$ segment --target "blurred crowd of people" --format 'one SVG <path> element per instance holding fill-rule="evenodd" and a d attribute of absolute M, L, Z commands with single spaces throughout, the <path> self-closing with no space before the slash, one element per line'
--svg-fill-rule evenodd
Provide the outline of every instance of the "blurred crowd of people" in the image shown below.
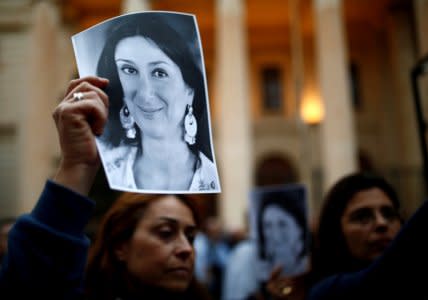
<path fill-rule="evenodd" d="M 300 273 L 296 276 L 283 276 L 281 270 L 288 265 L 280 266 L 271 270 L 271 275 L 267 281 L 261 279 L 257 263 L 258 259 L 257 242 L 247 234 L 241 234 L 242 239 L 233 246 L 228 246 L 228 232 L 220 226 L 218 219 L 206 220 L 210 229 L 201 234 L 204 245 L 195 242 L 196 258 L 196 277 L 208 286 L 216 299 L 230 300 L 245 299 L 305 299 L 309 297 L 316 299 L 324 299 L 309 293 L 312 286 L 317 285 L 316 292 L 320 289 L 317 284 L 327 278 L 360 271 L 370 267 L 386 250 L 399 232 L 404 221 L 400 213 L 400 202 L 394 189 L 385 179 L 377 175 L 359 172 L 346 175 L 335 183 L 326 194 L 317 224 L 311 233 L 311 260 L 306 272 Z M 203 247 L 210 243 L 215 259 L 209 260 Z M 200 274 L 202 264 L 198 265 L 198 259 L 204 260 L 204 273 Z M 283 243 L 287 243 L 291 238 L 284 237 Z M 349 282 L 359 281 L 350 277 Z M 217 284 L 221 279 L 222 285 Z"/>
<path fill-rule="evenodd" d="M 388 249 L 405 222 L 400 214 L 400 202 L 392 186 L 379 176 L 362 173 L 355 173 L 343 177 L 332 187 L 326 195 L 316 228 L 311 234 L 311 263 L 307 271 L 296 276 L 283 276 L 281 270 L 288 266 L 282 266 L 272 269 L 268 280 L 262 280 L 257 265 L 258 254 L 256 241 L 249 236 L 248 227 L 237 230 L 226 230 L 219 217 L 213 216 L 198 221 L 199 230 L 192 229 L 187 257 L 194 250 L 194 262 L 193 266 L 195 290 L 200 290 L 195 299 L 239 300 L 288 299 L 293 300 L 316 299 L 337 299 L 317 295 L 327 293 L 338 282 L 344 281 L 346 286 L 354 288 L 361 284 L 360 292 L 364 291 L 364 277 L 360 274 L 371 273 L 377 260 Z M 106 290 L 108 294 L 114 294 L 123 287 L 116 287 L 122 274 L 116 274 L 114 254 L 109 252 L 110 244 L 120 245 L 128 239 L 132 239 L 131 233 L 138 231 L 140 219 L 150 202 L 162 202 L 163 196 L 150 196 L 139 194 L 124 193 L 115 203 L 104 218 L 89 257 L 86 280 L 94 290 L 88 295 L 96 295 L 104 300 L 106 293 L 100 291 Z M 1 223 L 1 236 L 0 247 L 2 259 L 6 254 L 8 234 L 17 218 L 5 218 Z M 127 261 L 136 265 L 148 263 L 134 258 Z M 156 278 L 156 272 L 150 268 L 146 276 Z M 107 290 L 104 283 L 109 283 L 112 288 Z M 130 251 L 129 247 L 119 253 Z M 192 214 L 198 213 L 192 208 Z M 19 222 L 25 222 L 22 216 Z"/>

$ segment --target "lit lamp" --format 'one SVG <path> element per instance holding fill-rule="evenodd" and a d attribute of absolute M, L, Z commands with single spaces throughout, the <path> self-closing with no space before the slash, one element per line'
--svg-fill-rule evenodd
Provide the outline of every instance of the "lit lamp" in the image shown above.
<path fill-rule="evenodd" d="M 323 119 L 324 117 L 324 109 L 323 104 L 320 98 L 314 95 L 307 95 L 302 99 L 302 103 L 300 109 L 300 113 L 301 117 L 306 124 L 311 125 L 316 125 L 320 123 Z"/>
<path fill-rule="evenodd" d="M 325 113 L 323 104 L 319 96 L 315 93 L 306 92 L 303 96 L 300 108 L 300 115 L 305 124 L 307 124 L 307 134 L 303 135 L 307 148 L 305 152 L 307 152 L 306 163 L 309 170 L 311 202 L 313 206 L 312 211 L 319 211 L 321 200 L 319 196 L 322 194 L 321 181 L 321 168 L 318 173 L 315 166 L 314 151 L 318 152 L 317 148 L 314 144 L 315 142 L 317 125 L 323 121 Z"/>

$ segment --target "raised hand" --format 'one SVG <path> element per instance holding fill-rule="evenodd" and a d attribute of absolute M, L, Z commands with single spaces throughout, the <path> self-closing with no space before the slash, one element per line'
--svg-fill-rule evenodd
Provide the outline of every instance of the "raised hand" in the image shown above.
<path fill-rule="evenodd" d="M 271 299 L 278 300 L 302 300 L 306 298 L 307 281 L 307 277 L 309 273 L 304 273 L 297 276 L 292 277 L 288 277 L 281 275 L 283 268 L 282 266 L 276 266 L 272 271 L 268 280 L 266 284 L 266 289 Z"/>
<path fill-rule="evenodd" d="M 93 76 L 83 78 L 70 81 L 65 97 L 54 110 L 53 115 L 57 128 L 60 144 L 62 157 L 59 169 L 54 181 L 70 188 L 84 195 L 88 193 L 100 164 L 100 161 L 95 141 L 95 136 L 102 134 L 104 126 L 107 120 L 108 112 L 108 97 L 102 89 L 107 86 L 109 80 Z"/>

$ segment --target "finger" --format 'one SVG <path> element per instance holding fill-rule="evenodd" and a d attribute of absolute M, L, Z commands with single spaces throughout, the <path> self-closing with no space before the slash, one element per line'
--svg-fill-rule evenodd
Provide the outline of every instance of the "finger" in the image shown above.
<path fill-rule="evenodd" d="M 106 78 L 95 76 L 88 76 L 80 78 L 71 80 L 68 87 L 67 92 L 68 93 L 77 86 L 84 82 L 87 82 L 95 86 L 97 86 L 101 88 L 105 87 L 108 83 L 110 81 Z"/>
<path fill-rule="evenodd" d="M 97 105 L 99 106 L 98 108 L 95 104 L 90 112 L 90 115 L 94 117 L 88 120 L 91 126 L 91 128 L 93 132 L 96 136 L 100 136 L 103 133 L 105 125 L 107 121 L 108 116 L 108 112 L 107 108 L 103 105 Z"/>
<path fill-rule="evenodd" d="M 108 114 L 108 110 L 101 98 L 96 95 L 98 94 L 92 94 L 93 97 L 88 99 L 88 101 L 82 101 L 78 102 L 80 111 L 85 115 L 93 133 L 98 136 L 102 134 L 104 129 L 105 124 L 107 121 Z"/>
<path fill-rule="evenodd" d="M 96 76 L 87 76 L 80 78 L 71 80 L 69 83 L 67 90 L 65 94 L 67 95 L 74 89 L 79 85 L 84 82 L 87 82 L 91 84 L 100 88 L 102 88 L 106 87 L 109 81 L 108 79 Z"/>
<path fill-rule="evenodd" d="M 89 92 L 85 94 L 86 99 L 81 101 L 75 102 L 66 101 L 59 104 L 55 110 L 53 116 L 57 124 L 62 123 L 60 120 L 64 120 L 63 116 L 76 116 L 78 120 L 84 121 L 89 126 L 91 130 L 94 135 L 101 135 L 104 127 L 107 120 L 108 113 L 108 109 L 97 93 L 93 92 Z M 73 124 L 77 124 L 74 121 Z"/>
<path fill-rule="evenodd" d="M 82 93 L 83 95 L 82 99 L 89 99 L 93 93 L 97 94 L 98 98 L 99 97 L 106 107 L 108 107 L 109 103 L 108 96 L 105 92 L 98 87 L 91 84 L 87 82 L 81 82 L 78 86 L 71 90 L 64 100 L 70 102 L 74 102 L 76 101 L 75 97 L 75 93 Z"/>
<path fill-rule="evenodd" d="M 277 265 L 279 266 L 275 266 L 270 275 L 269 280 L 275 280 L 279 278 L 281 274 L 282 270 L 283 269 L 281 265 Z"/>
<path fill-rule="evenodd" d="M 87 100 L 93 98 L 100 98 L 100 99 L 104 105 L 104 106 L 108 107 L 109 105 L 109 100 L 108 96 L 104 91 L 99 88 L 89 84 L 89 83 L 84 82 L 69 93 L 66 98 L 65 101 L 72 102 L 76 102 L 76 100 Z M 75 94 L 78 94 L 76 93 L 81 93 L 82 95 L 81 99 L 76 99 Z"/>
<path fill-rule="evenodd" d="M 107 94 L 103 91 L 97 88 L 94 89 L 83 93 L 83 99 L 94 99 L 101 100 L 101 102 L 107 109 L 109 105 L 109 99 Z"/>

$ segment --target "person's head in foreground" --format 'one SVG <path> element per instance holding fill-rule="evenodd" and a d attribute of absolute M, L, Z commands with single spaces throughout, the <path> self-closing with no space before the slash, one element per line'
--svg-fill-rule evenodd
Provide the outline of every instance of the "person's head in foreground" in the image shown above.
<path fill-rule="evenodd" d="M 174 299 L 179 296 L 188 299 L 197 299 L 201 291 L 193 276 L 194 262 L 195 255 L 193 245 L 193 241 L 199 226 L 194 199 L 186 195 L 146 195 L 130 193 L 124 193 L 112 206 L 103 218 L 94 244 L 90 251 L 87 273 L 86 289 L 90 296 L 101 299 L 110 299 L 134 297 L 144 297 L 148 299 Z"/>

